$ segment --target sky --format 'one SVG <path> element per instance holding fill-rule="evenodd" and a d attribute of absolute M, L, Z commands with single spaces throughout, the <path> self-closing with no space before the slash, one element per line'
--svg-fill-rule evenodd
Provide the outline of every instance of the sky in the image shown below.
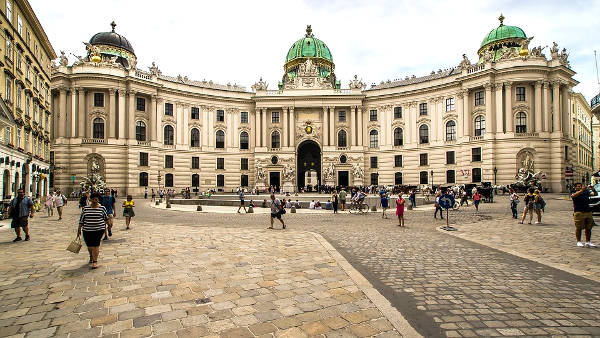
<path fill-rule="evenodd" d="M 424 76 L 435 70 L 456 67 L 465 53 L 473 63 L 477 61 L 477 51 L 484 37 L 499 24 L 498 18 L 501 13 L 505 16 L 504 24 L 521 27 L 528 37 L 534 37 L 529 46 L 551 46 L 555 40 L 561 49 L 566 47 L 575 78 L 580 84 L 573 89 L 583 94 L 588 101 L 600 91 L 594 58 L 594 49 L 600 54 L 600 0 L 539 1 L 521 0 L 488 1 L 374 0 L 366 1 L 348 0 L 202 1 L 108 0 L 84 2 L 77 0 L 29 0 L 58 56 L 62 50 L 68 54 L 85 55 L 85 43 L 97 32 L 110 31 L 113 19 L 117 25 L 116 30 L 130 41 L 138 58 L 137 68 L 146 70 L 154 61 L 165 75 L 182 75 L 194 80 L 210 80 L 223 84 L 231 83 L 245 86 L 247 90 L 262 77 L 269 85 L 269 89 L 276 89 L 283 75 L 283 65 L 288 51 L 294 42 L 304 36 L 307 24 L 312 25 L 314 36 L 324 41 L 331 50 L 337 76 L 345 89 L 355 74 L 368 85 L 413 75 Z M 547 48 L 543 51 L 549 57 Z"/>

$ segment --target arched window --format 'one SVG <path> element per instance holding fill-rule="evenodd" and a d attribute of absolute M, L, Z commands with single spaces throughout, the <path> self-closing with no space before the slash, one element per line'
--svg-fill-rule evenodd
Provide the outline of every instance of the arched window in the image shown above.
<path fill-rule="evenodd" d="M 527 117 L 525 112 L 518 112 L 516 116 L 516 133 L 526 133 L 527 131 Z"/>
<path fill-rule="evenodd" d="M 197 174 L 193 174 L 191 178 L 191 185 L 194 187 L 198 187 L 199 185 L 199 175 Z"/>
<path fill-rule="evenodd" d="M 216 145 L 215 143 L 216 148 L 223 149 L 225 148 L 225 135 L 224 131 L 220 130 L 219 129 L 216 133 Z"/>
<path fill-rule="evenodd" d="M 370 149 L 371 148 L 378 148 L 378 131 L 376 130 L 371 130 L 369 134 Z"/>
<path fill-rule="evenodd" d="M 164 145 L 174 145 L 174 130 L 172 126 L 170 125 L 166 125 L 164 128 L 163 141 Z"/>
<path fill-rule="evenodd" d="M 148 173 L 146 172 L 140 172 L 139 175 L 139 186 L 145 187 L 148 186 Z"/>
<path fill-rule="evenodd" d="M 403 180 L 402 173 L 400 172 L 396 172 L 394 175 L 394 184 L 397 185 L 401 185 L 403 184 Z"/>
<path fill-rule="evenodd" d="M 271 148 L 276 149 L 280 148 L 280 134 L 278 131 L 274 131 L 271 135 Z"/>
<path fill-rule="evenodd" d="M 242 131 L 240 134 L 240 149 L 249 149 L 249 136 L 247 132 L 246 131 Z"/>
<path fill-rule="evenodd" d="M 338 147 L 347 147 L 347 134 L 345 130 L 340 130 L 338 133 Z"/>
<path fill-rule="evenodd" d="M 103 139 L 104 137 L 104 120 L 101 118 L 95 118 L 93 121 L 93 138 L 96 139 Z"/>
<path fill-rule="evenodd" d="M 191 147 L 200 147 L 200 137 L 199 130 L 196 128 L 192 128 L 190 135 L 190 143 Z"/>
<path fill-rule="evenodd" d="M 169 173 L 168 172 L 165 176 L 165 187 L 173 187 L 173 174 Z"/>
<path fill-rule="evenodd" d="M 403 132 L 402 128 L 396 128 L 395 127 L 393 136 L 394 138 L 394 146 L 402 146 L 403 144 Z"/>
<path fill-rule="evenodd" d="M 482 115 L 480 115 L 475 118 L 475 132 L 474 136 L 482 136 L 485 132 L 485 117 Z"/>
<path fill-rule="evenodd" d="M 136 124 L 136 140 L 139 141 L 146 141 L 146 124 L 142 121 L 137 121 Z"/>
<path fill-rule="evenodd" d="M 446 123 L 446 141 L 452 141 L 456 140 L 456 122 L 452 120 Z"/>
<path fill-rule="evenodd" d="M 425 144 L 429 143 L 429 135 L 428 126 L 424 124 L 419 127 L 419 138 L 420 144 Z"/>

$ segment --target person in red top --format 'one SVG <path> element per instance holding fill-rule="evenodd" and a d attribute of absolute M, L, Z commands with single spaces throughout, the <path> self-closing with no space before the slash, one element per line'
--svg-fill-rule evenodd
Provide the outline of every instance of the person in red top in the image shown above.
<path fill-rule="evenodd" d="M 396 214 L 398 217 L 399 222 L 398 226 L 403 227 L 404 227 L 404 216 L 403 218 L 404 212 L 405 201 L 402 197 L 402 194 L 399 194 L 396 203 Z"/>
<path fill-rule="evenodd" d="M 473 193 L 473 198 L 474 204 L 476 208 L 477 212 L 478 211 L 478 207 L 481 199 L 481 196 L 479 192 L 477 191 L 475 191 L 474 195 Z"/>

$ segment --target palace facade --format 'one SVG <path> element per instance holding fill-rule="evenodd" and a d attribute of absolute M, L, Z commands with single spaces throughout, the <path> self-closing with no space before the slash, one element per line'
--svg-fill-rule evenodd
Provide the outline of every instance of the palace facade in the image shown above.
<path fill-rule="evenodd" d="M 530 38 L 518 27 L 504 25 L 501 15 L 500 25 L 489 32 L 477 50 L 478 60 L 471 62 L 465 54 L 455 68 L 433 71 L 429 75 L 384 82 L 367 87 L 356 75 L 345 89 L 335 74 L 335 66 L 329 46 L 314 36 L 310 25 L 303 37 L 293 43 L 286 55 L 282 80 L 272 89 L 261 79 L 248 90 L 239 86 L 164 75 L 154 63 L 148 71 L 138 70 L 135 52 L 130 42 L 114 30 L 93 35 L 87 46 L 87 55 L 70 65 L 63 53 L 52 73 L 52 104 L 54 115 L 52 152 L 56 167 L 54 185 L 72 190 L 77 189 L 82 177 L 97 163 L 109 186 L 131 194 L 142 194 L 145 188 L 215 188 L 230 191 L 240 186 L 249 187 L 279 186 L 288 191 L 311 184 L 342 185 L 447 185 L 486 182 L 499 185 L 511 184 L 526 157 L 533 159 L 534 168 L 545 175 L 544 186 L 555 192 L 565 190 L 567 168 L 579 160 L 577 135 L 573 126 L 577 123 L 572 87 L 577 84 L 565 49 L 560 50 L 555 42 L 548 51 L 541 47 L 529 48 Z"/>

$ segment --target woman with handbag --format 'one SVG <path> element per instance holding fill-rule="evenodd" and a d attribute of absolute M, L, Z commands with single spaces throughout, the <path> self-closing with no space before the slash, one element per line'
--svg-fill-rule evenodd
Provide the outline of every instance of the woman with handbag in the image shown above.
<path fill-rule="evenodd" d="M 106 227 L 108 219 L 107 211 L 99 202 L 101 197 L 99 193 L 93 192 L 90 197 L 90 205 L 82 208 L 79 224 L 78 232 L 78 236 L 82 235 L 88 249 L 90 257 L 89 261 L 92 269 L 98 268 L 97 260 L 98 261 L 100 243 Z"/>

